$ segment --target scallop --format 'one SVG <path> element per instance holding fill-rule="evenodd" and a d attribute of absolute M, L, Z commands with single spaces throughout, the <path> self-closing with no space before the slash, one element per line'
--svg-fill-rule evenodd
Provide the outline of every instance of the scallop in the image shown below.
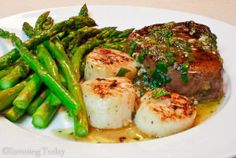
<path fill-rule="evenodd" d="M 129 124 L 132 120 L 132 114 L 134 107 L 136 94 L 135 96 L 135 90 L 131 82 L 128 78 L 124 77 L 112 77 L 110 78 L 98 78 L 94 80 L 90 80 L 86 81 L 81 85 L 84 99 L 90 123 L 93 127 L 101 129 L 114 129 L 123 127 Z"/>
<path fill-rule="evenodd" d="M 162 137 L 177 133 L 192 127 L 196 116 L 196 108 L 192 101 L 186 97 L 176 93 L 169 92 L 169 94 L 158 98 L 153 98 L 153 91 L 148 91 L 142 96 L 140 106 L 137 111 L 135 116 L 134 121 L 138 129 L 144 133 L 152 137 Z"/>
<path fill-rule="evenodd" d="M 102 78 L 115 77 L 120 70 L 123 69 L 127 70 L 127 72 L 124 76 L 130 79 L 134 78 L 137 72 L 137 67 L 136 69 L 137 64 L 133 58 L 132 58 L 127 54 L 118 50 L 101 48 L 97 48 L 88 54 L 86 58 L 85 72 L 84 75 L 85 80 L 92 80 L 98 78 Z"/>

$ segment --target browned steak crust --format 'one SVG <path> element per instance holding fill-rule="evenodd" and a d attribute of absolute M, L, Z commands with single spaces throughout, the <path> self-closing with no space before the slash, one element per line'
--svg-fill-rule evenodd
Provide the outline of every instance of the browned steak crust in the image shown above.
<path fill-rule="evenodd" d="M 216 44 L 216 37 L 207 26 L 190 21 L 187 22 L 158 24 L 147 26 L 130 34 L 128 41 L 130 46 L 135 43 L 135 47 L 132 56 L 138 60 L 143 58 L 143 60 L 138 62 L 143 63 L 150 77 L 151 77 L 150 73 L 156 66 L 157 62 L 162 61 L 168 65 L 168 71 L 166 74 L 171 78 L 171 82 L 165 85 L 167 88 L 186 96 L 196 98 L 200 101 L 212 100 L 217 99 L 223 96 L 223 87 L 222 70 L 223 72 L 222 60 L 218 52 Z M 184 63 L 187 67 L 185 77 L 182 69 Z M 131 47 L 128 47 L 130 52 Z M 139 75 L 143 75 L 140 72 Z"/>

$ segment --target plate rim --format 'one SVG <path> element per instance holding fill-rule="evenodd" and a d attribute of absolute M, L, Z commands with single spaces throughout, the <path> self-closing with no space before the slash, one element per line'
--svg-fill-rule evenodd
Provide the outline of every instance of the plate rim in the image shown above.
<path fill-rule="evenodd" d="M 138 9 L 151 9 L 164 11 L 169 12 L 176 12 L 190 15 L 195 16 L 195 15 L 200 18 L 205 18 L 217 22 L 215 23 L 220 23 L 229 27 L 234 27 L 232 28 L 236 30 L 236 28 L 235 26 L 219 20 L 209 17 L 207 17 L 200 15 L 192 13 L 185 12 L 174 10 L 159 8 L 145 7 L 135 6 L 131 6 L 113 5 L 105 5 L 107 7 L 123 7 L 130 8 L 130 7 Z M 5 17 L 0 19 L 0 22 L 6 19 L 12 18 L 28 14 L 38 13 L 42 11 L 50 10 L 52 12 L 56 10 L 73 8 L 77 8 L 81 7 L 81 5 L 77 5 L 75 6 L 69 6 L 61 7 L 47 8 L 36 10 L 29 11 Z M 160 139 L 159 141 L 163 142 L 163 140 L 171 137 L 175 137 L 177 135 L 181 135 L 181 134 L 186 132 L 186 134 L 189 130 L 187 131 L 183 132 L 182 132 L 173 136 L 168 137 Z M 91 12 L 93 8 L 100 7 L 104 7 L 104 5 L 92 5 L 88 5 L 89 9 L 91 6 Z M 121 146 L 119 143 L 119 145 L 117 144 L 104 144 L 101 146 Z M 128 144 L 135 144 L 137 143 L 128 143 L 126 144 L 122 144 L 122 146 L 129 146 Z M 38 140 L 43 139 L 44 136 L 40 136 L 39 135 Z M 141 143 L 139 142 L 138 144 L 147 144 L 147 142 L 143 142 Z M 54 144 L 54 139 L 49 141 L 50 142 L 53 144 Z M 206 121 L 210 122 L 208 121 L 213 122 L 211 121 L 210 121 L 212 117 Z M 69 147 L 71 143 L 71 142 L 70 143 L 66 143 Z M 234 87 L 232 87 L 232 91 L 235 91 Z M 232 84 L 235 83 L 233 80 L 231 80 Z M 79 144 L 77 143 L 79 142 L 73 142 L 77 145 Z M 80 144 L 87 144 L 85 143 L 79 143 Z M 206 123 L 199 125 L 200 126 L 205 124 Z M 0 129 L 2 128 L 0 123 Z M 2 136 L 3 135 L 0 135 L 0 139 Z M 98 145 L 92 145 L 94 146 L 98 146 Z M 1 122 L 2 122 L 1 118 L 0 121 Z M 190 130 L 190 131 L 194 130 L 192 129 Z M 64 141 L 62 142 L 64 142 L 63 144 L 66 142 Z M 233 97 L 233 95 L 230 96 Z M 228 105 L 229 103 L 229 102 L 227 103 Z M 27 134 L 29 133 L 27 132 L 26 132 Z M 35 136 L 34 133 L 33 135 Z M 235 152 L 236 154 L 236 149 Z M 169 156 L 171 155 L 166 155 Z M 230 101 L 230 99 L 228 100 Z M 15 124 L 14 126 L 16 126 Z M 24 130 L 23 128 L 22 130 Z M 141 146 L 143 145 L 139 145 Z M 99 145 L 100 146 L 102 145 Z"/>

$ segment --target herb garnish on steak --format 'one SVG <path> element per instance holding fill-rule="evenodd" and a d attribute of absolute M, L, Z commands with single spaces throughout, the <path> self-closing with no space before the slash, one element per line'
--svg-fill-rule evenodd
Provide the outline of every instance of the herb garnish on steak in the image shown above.
<path fill-rule="evenodd" d="M 133 57 L 142 65 L 134 82 L 141 89 L 141 94 L 150 89 L 164 86 L 171 90 L 190 97 L 194 97 L 200 101 L 217 99 L 223 96 L 223 87 L 222 70 L 223 72 L 222 60 L 218 52 L 216 42 L 216 37 L 207 26 L 190 21 L 177 23 L 173 22 L 148 26 L 134 32 L 128 38 L 129 47 L 128 52 Z"/>

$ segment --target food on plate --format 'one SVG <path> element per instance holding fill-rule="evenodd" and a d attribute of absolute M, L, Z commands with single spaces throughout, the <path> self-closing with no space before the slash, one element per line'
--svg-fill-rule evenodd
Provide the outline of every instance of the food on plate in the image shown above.
<path fill-rule="evenodd" d="M 136 113 L 134 120 L 135 123 L 138 128 L 139 129 L 146 134 L 153 137 L 161 137 L 170 135 L 184 130 L 192 127 L 196 116 L 196 108 L 192 101 L 186 97 L 179 94 L 167 91 L 159 88 L 152 91 L 147 92 L 141 97 L 140 106 Z"/>
<path fill-rule="evenodd" d="M 134 45 L 132 56 L 144 66 L 141 70 L 139 80 L 145 80 L 144 76 L 150 80 L 147 85 L 140 85 L 147 88 L 152 87 L 167 86 L 168 89 L 186 96 L 195 98 L 199 101 L 203 101 L 219 99 L 223 96 L 223 80 L 222 75 L 223 67 L 222 60 L 217 49 L 216 37 L 206 25 L 196 23 L 191 21 L 177 23 L 173 22 L 168 23 L 151 25 L 135 31 L 128 38 L 130 46 Z M 157 83 L 155 79 L 159 80 Z"/>
<path fill-rule="evenodd" d="M 201 116 L 210 114 L 214 108 L 205 109 L 212 106 L 216 107 L 224 94 L 222 73 L 223 69 L 222 60 L 217 49 L 216 37 L 207 26 L 190 21 L 177 23 L 173 22 L 151 25 L 135 31 L 131 28 L 119 30 L 115 27 L 105 27 L 97 26 L 96 22 L 89 16 L 87 7 L 85 4 L 80 10 L 79 14 L 61 22 L 55 23 L 48 11 L 41 14 L 36 21 L 34 26 L 25 21 L 22 29 L 29 39 L 24 42 L 13 33 L 0 29 L 0 37 L 10 40 L 16 47 L 0 58 L 0 110 L 3 115 L 12 122 L 16 122 L 28 114 L 32 117 L 32 125 L 37 128 L 45 128 L 49 126 L 53 119 L 58 113 L 67 112 L 69 118 L 73 121 L 74 129 L 69 134 L 80 140 L 102 142 L 126 142 L 166 136 L 183 131 L 201 122 Z"/>
<path fill-rule="evenodd" d="M 98 78 L 94 80 L 89 80 L 82 83 L 82 89 L 85 103 L 89 119 L 91 126 L 101 129 L 114 129 L 123 127 L 128 125 L 132 120 L 132 113 L 134 108 L 135 102 L 135 96 L 136 98 L 135 90 L 133 86 L 131 81 L 125 77 L 112 77 L 110 78 Z"/>
<path fill-rule="evenodd" d="M 134 59 L 129 56 L 128 54 L 117 50 L 111 49 L 110 49 L 99 48 L 94 50 L 87 55 L 86 60 L 84 76 L 85 80 L 90 80 L 98 78 L 103 78 L 119 76 L 124 76 L 132 80 L 135 76 L 137 72 L 137 65 Z M 122 72 L 121 73 L 122 69 L 124 74 L 121 74 Z"/>

